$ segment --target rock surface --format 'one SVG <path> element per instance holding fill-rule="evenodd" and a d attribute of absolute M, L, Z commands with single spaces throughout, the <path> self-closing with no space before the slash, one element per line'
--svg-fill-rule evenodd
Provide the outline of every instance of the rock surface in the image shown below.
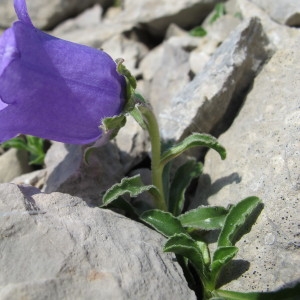
<path fill-rule="evenodd" d="M 228 157 L 225 163 L 210 152 L 206 159 L 205 176 L 200 181 L 196 193 L 191 189 L 193 206 L 207 203 L 226 205 L 240 200 L 250 195 L 259 195 L 266 205 L 253 230 L 241 240 L 238 265 L 242 269 L 237 273 L 236 264 L 229 267 L 237 279 L 229 283 L 233 279 L 229 273 L 225 276 L 228 288 L 238 290 L 273 290 L 296 279 L 299 267 L 299 98 L 297 94 L 299 84 L 299 51 L 295 45 L 300 43 L 299 0 L 26 0 L 35 26 L 51 29 L 51 35 L 97 48 L 104 48 L 115 59 L 121 56 L 138 79 L 138 91 L 149 100 L 159 118 L 164 139 L 179 139 L 192 131 L 204 131 L 216 135 L 223 134 L 221 141 L 227 149 Z M 18 184 L 28 183 L 49 192 L 64 192 L 71 196 L 61 194 L 41 194 L 34 190 L 32 198 L 42 209 L 49 212 L 45 214 L 29 215 L 18 201 L 20 214 L 8 233 L 14 234 L 12 240 L 15 244 L 0 251 L 0 264 L 6 261 L 1 258 L 15 256 L 16 274 L 0 267 L 2 299 L 12 299 L 21 293 L 30 299 L 39 299 L 40 292 L 49 291 L 49 298 L 58 298 L 55 292 L 57 285 L 76 299 L 75 291 L 78 291 L 77 298 L 87 291 L 98 294 L 100 280 L 100 288 L 108 282 L 112 288 L 111 294 L 103 294 L 103 298 L 145 299 L 139 288 L 144 289 L 155 270 L 163 274 L 167 273 L 167 282 L 157 285 L 155 280 L 153 288 L 158 289 L 153 299 L 164 299 L 167 286 L 171 283 L 179 292 L 172 290 L 171 294 L 188 300 L 191 294 L 180 294 L 186 287 L 176 287 L 183 277 L 174 261 L 171 267 L 169 256 L 156 256 L 153 253 L 160 253 L 162 239 L 158 236 L 148 238 L 139 224 L 135 230 L 131 222 L 115 214 L 88 207 L 80 200 L 71 196 L 78 196 L 91 206 L 99 204 L 102 192 L 125 175 L 141 173 L 145 182 L 149 176 L 149 159 L 146 159 L 149 150 L 148 136 L 131 120 L 113 142 L 95 153 L 89 166 L 82 162 L 83 147 L 55 143 L 48 152 L 45 169 L 18 177 L 12 181 Z M 138 256 L 140 271 L 135 274 L 127 272 L 136 262 L 132 256 L 125 264 L 129 265 L 124 274 L 130 278 L 120 277 L 117 269 L 110 269 L 110 259 L 103 265 L 106 269 L 98 272 L 97 269 L 105 258 L 90 254 L 88 231 L 100 236 L 95 244 L 101 248 L 100 243 L 106 238 L 115 242 L 108 234 L 111 224 L 120 222 L 119 236 L 130 239 L 115 247 L 122 258 L 122 252 L 150 247 L 145 256 Z M 15 17 L 11 0 L 0 0 L 0 33 Z M 4 198 L 13 203 L 14 199 L 30 199 L 28 188 L 22 190 L 26 196 L 15 185 L 4 185 Z M 54 240 L 51 250 L 65 238 L 69 245 L 54 256 L 42 244 Z M 203 37 L 191 36 L 190 31 L 194 26 L 202 26 L 208 33 Z M 157 266 L 159 257 L 167 257 L 167 271 L 143 266 Z M 49 270 L 40 269 L 36 264 L 32 269 L 30 263 L 50 259 Z M 224 2 L 224 10 L 213 23 L 212 18 L 216 15 L 215 3 Z M 31 277 L 39 279 L 33 285 L 23 276 L 23 269 L 31 271 Z M 11 168 L 0 161 L 0 169 L 5 175 Z M 27 238 L 32 247 L 21 252 Z M 197 157 L 202 157 L 203 153 L 198 151 L 191 153 Z M 38 237 L 36 243 L 32 242 L 35 231 Z M 130 242 L 140 240 L 138 248 Z M 127 292 L 130 289 L 137 291 L 137 295 Z M 40 232 L 34 223 L 43 226 Z M 84 264 L 74 265 L 81 258 Z M 7 244 L 0 240 L 0 248 Z M 42 270 L 48 277 L 40 276 Z M 69 255 L 65 262 L 62 255 Z M 29 262 L 21 260 L 23 255 Z M 82 283 L 80 291 L 76 285 Z M 148 245 L 155 241 L 155 247 Z M 103 227 L 104 233 L 96 226 Z M 108 225 L 101 222 L 102 217 Z M 128 227 L 134 234 L 126 231 Z M 74 255 L 68 253 L 74 249 Z M 92 300 L 94 294 L 88 294 Z"/>
<path fill-rule="evenodd" d="M 21 187 L 11 184 L 1 184 L 0 189 L 0 299 L 8 299 L 138 299 L 169 299 L 169 294 L 174 299 L 196 299 L 195 295 L 187 286 L 181 268 L 173 261 L 173 255 L 161 252 L 164 239 L 161 235 L 142 225 L 110 211 L 88 207 L 81 199 L 60 193 L 42 194 L 37 189 L 30 187 Z"/>
<path fill-rule="evenodd" d="M 32 171 L 32 168 L 28 165 L 29 159 L 27 151 L 11 148 L 13 149 L 10 149 L 0 156 L 0 167 L 1 165 L 0 174 L 0 183 L 8 182 L 20 175 Z"/>
<path fill-rule="evenodd" d="M 30 15 L 35 25 L 39 28 L 46 29 L 50 29 L 59 23 L 67 18 L 78 14 L 96 2 L 96 0 L 87 0 L 83 1 L 79 0 L 54 0 L 50 1 L 42 0 L 38 1 L 32 0 L 26 0 L 27 4 Z M 9 27 L 12 21 L 17 19 L 16 18 L 12 3 L 14 1 L 8 0 L 2 0 L 0 4 L 0 26 L 5 27 Z"/>
<path fill-rule="evenodd" d="M 278 51 L 267 64 L 255 80 L 251 91 L 248 95 L 242 108 L 234 122 L 227 132 L 222 135 L 219 140 L 227 149 L 228 156 L 226 160 L 221 162 L 218 156 L 213 152 L 209 152 L 205 159 L 205 175 L 200 180 L 193 206 L 206 203 L 225 206 L 231 203 L 235 203 L 249 196 L 255 195 L 261 198 L 264 204 L 264 208 L 255 225 L 249 233 L 243 237 L 237 245 L 240 249 L 237 259 L 250 262 L 249 269 L 237 280 L 231 282 L 225 287 L 232 290 L 247 291 L 258 291 L 274 290 L 299 279 L 300 259 L 299 219 L 300 211 L 299 203 L 300 193 L 300 100 L 297 88 L 300 84 L 300 53 L 298 49 L 300 38 L 287 49 Z M 242 263 L 230 270 L 235 274 L 240 274 Z"/>
<path fill-rule="evenodd" d="M 163 138 L 167 140 L 178 140 L 195 131 L 204 132 L 210 132 L 217 126 L 219 126 L 228 111 L 230 105 L 232 111 L 241 104 L 243 92 L 248 89 L 256 73 L 259 69 L 262 63 L 269 57 L 268 40 L 265 35 L 259 20 L 255 18 L 251 18 L 239 26 L 217 50 L 206 65 L 204 69 L 188 84 L 184 88 L 180 93 L 173 98 L 170 106 L 159 114 L 159 120 Z"/>

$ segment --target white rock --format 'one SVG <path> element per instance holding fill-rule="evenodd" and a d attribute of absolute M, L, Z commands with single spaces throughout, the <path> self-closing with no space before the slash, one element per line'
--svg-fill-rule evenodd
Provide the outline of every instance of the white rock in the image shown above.
<path fill-rule="evenodd" d="M 242 100 L 241 94 L 251 83 L 257 71 L 270 54 L 268 47 L 268 41 L 263 31 L 260 23 L 258 19 L 254 18 L 243 22 L 224 42 L 213 55 L 203 70 L 173 98 L 170 106 L 159 114 L 159 121 L 163 139 L 169 140 L 178 140 L 190 133 L 195 131 L 200 132 L 208 132 L 220 125 L 230 106 L 232 111 Z"/>
<path fill-rule="evenodd" d="M 275 1 L 271 0 L 263 0 L 265 1 L 257 0 L 251 0 L 252 2 L 256 4 L 262 8 L 267 12 L 269 16 L 277 22 L 290 26 L 300 26 L 300 1 L 296 0 L 279 0 Z"/>
<path fill-rule="evenodd" d="M 88 207 L 81 199 L 60 193 L 42 194 L 37 189 L 30 187 L 19 187 L 13 184 L 1 184 L 0 189 L 0 251 L 1 255 L 0 264 L 0 298 L 4 300 L 13 299 L 104 299 L 168 299 L 171 294 L 173 299 L 196 299 L 195 295 L 188 287 L 181 269 L 174 259 L 172 254 L 163 253 L 162 248 L 165 238 L 143 225 L 126 218 L 111 211 Z"/>
<path fill-rule="evenodd" d="M 235 203 L 249 196 L 255 195 L 261 198 L 264 204 L 264 208 L 253 229 L 236 244 L 240 250 L 236 259 L 245 261 L 234 266 L 230 270 L 236 276 L 245 264 L 250 263 L 243 276 L 229 283 L 225 288 L 242 291 L 261 291 L 274 290 L 299 279 L 300 257 L 299 222 L 300 209 L 299 205 L 300 195 L 300 100 L 297 88 L 300 84 L 300 52 L 298 51 L 300 40 L 298 38 L 289 48 L 279 51 L 274 55 L 255 80 L 251 91 L 247 96 L 244 105 L 229 130 L 219 138 L 220 143 L 226 147 L 228 156 L 226 160 L 221 162 L 218 156 L 211 150 L 205 158 L 204 171 L 206 175 L 199 181 L 199 187 L 194 200 L 193 207 L 206 203 L 225 206 L 231 203 Z M 227 272 L 224 278 L 232 279 Z"/>
<path fill-rule="evenodd" d="M 28 172 L 32 171 L 32 169 L 29 165 L 29 155 L 27 151 L 13 148 L 12 148 L 0 155 L 0 183 L 9 182 L 15 178 L 16 177 Z"/>
<path fill-rule="evenodd" d="M 114 18 L 108 20 L 108 22 L 116 22 L 117 19 L 124 22 L 128 22 L 133 20 L 143 28 L 146 28 L 152 35 L 156 36 L 163 37 L 169 25 L 172 23 L 176 24 L 183 28 L 190 27 L 199 24 L 212 9 L 219 0 L 183 0 L 179 1 L 159 0 L 124 0 L 124 10 Z"/>

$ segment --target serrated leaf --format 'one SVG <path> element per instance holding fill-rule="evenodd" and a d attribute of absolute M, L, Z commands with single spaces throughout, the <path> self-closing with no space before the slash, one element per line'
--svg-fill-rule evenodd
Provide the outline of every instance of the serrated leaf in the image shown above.
<path fill-rule="evenodd" d="M 149 210 L 143 213 L 140 217 L 141 220 L 150 225 L 157 231 L 162 234 L 168 237 L 169 237 L 177 233 L 186 233 L 185 229 L 182 226 L 179 220 L 170 213 L 155 209 L 153 210 Z"/>
<path fill-rule="evenodd" d="M 190 183 L 193 178 L 199 177 L 203 170 L 203 164 L 194 160 L 190 160 L 178 168 L 171 183 L 169 193 L 168 210 L 176 216 L 178 216 L 182 211 L 184 204 L 185 196 L 185 192 Z"/>
<path fill-rule="evenodd" d="M 203 256 L 198 246 L 196 241 L 186 234 L 182 233 L 181 234 L 177 234 L 169 238 L 164 247 L 164 252 L 173 252 L 177 254 L 181 255 L 189 259 L 189 260 L 194 266 L 198 274 L 202 280 L 204 284 L 209 282 L 208 270 L 207 270 Z"/>
<path fill-rule="evenodd" d="M 153 194 L 157 193 L 158 192 L 155 186 L 151 185 L 144 185 L 144 184 L 141 179 L 140 174 L 137 175 L 132 177 L 127 177 L 122 179 L 121 182 L 114 185 L 109 189 L 106 192 L 103 197 L 103 203 L 110 202 L 119 197 L 123 195 L 128 193 L 131 197 L 135 197 L 142 193 L 146 191 L 148 191 Z"/>
<path fill-rule="evenodd" d="M 218 239 L 218 248 L 221 247 L 232 246 L 235 244 L 237 235 L 241 229 L 245 224 L 258 207 L 262 205 L 262 201 L 257 197 L 248 197 L 235 205 L 231 208 L 225 220 L 225 222 Z"/>
<path fill-rule="evenodd" d="M 232 260 L 238 251 L 238 248 L 234 246 L 230 246 L 228 247 L 221 247 L 217 249 L 214 253 L 213 258 L 210 269 L 211 269 L 211 275 L 215 283 L 217 281 L 218 277 L 219 274 L 223 267 L 231 260 Z"/>
<path fill-rule="evenodd" d="M 224 159 L 226 158 L 226 151 L 224 147 L 219 143 L 217 139 L 212 136 L 208 134 L 193 133 L 182 141 L 176 145 L 173 146 L 163 153 L 161 157 L 161 165 L 165 166 L 164 165 L 171 160 L 175 158 L 187 150 L 194 147 L 202 146 L 211 148 L 217 151 L 223 160 Z"/>
<path fill-rule="evenodd" d="M 300 291 L 300 283 L 297 283 L 294 287 L 284 288 L 277 291 L 269 292 L 255 292 L 245 293 L 232 291 L 222 290 L 216 290 L 215 289 L 214 294 L 222 297 L 227 300 L 297 300 L 299 299 Z"/>
<path fill-rule="evenodd" d="M 228 210 L 223 207 L 218 207 L 220 206 L 212 207 L 202 206 L 195 209 L 189 211 L 179 216 L 178 217 L 184 227 L 192 228 L 195 229 L 208 230 L 221 229 L 224 224 L 225 220 Z"/>

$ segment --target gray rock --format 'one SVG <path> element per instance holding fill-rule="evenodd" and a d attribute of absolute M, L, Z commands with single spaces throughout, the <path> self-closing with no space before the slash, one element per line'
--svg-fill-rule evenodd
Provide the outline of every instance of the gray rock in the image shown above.
<path fill-rule="evenodd" d="M 249 88 L 256 73 L 264 62 L 270 55 L 269 43 L 262 29 L 261 24 L 257 18 L 253 18 L 241 24 L 216 51 L 201 73 L 200 73 L 177 95 L 172 100 L 172 105 L 167 109 L 163 111 L 159 114 L 159 122 L 161 126 L 162 137 L 167 140 L 178 140 L 183 137 L 194 131 L 205 132 L 211 132 L 214 128 L 219 127 L 225 114 L 229 114 L 241 104 L 243 100 L 242 95 L 245 89 Z"/>
<path fill-rule="evenodd" d="M 16 148 L 11 148 L 0 156 L 0 183 L 10 182 L 10 181 L 16 177 L 28 172 L 32 171 L 32 169 L 29 165 L 28 154 L 28 152 L 24 150 L 14 149 Z"/>
<path fill-rule="evenodd" d="M 115 138 L 113 142 L 118 148 L 119 154 L 119 160 L 122 166 L 124 174 L 127 174 L 130 170 L 141 162 L 145 157 L 148 152 L 150 147 L 150 143 L 148 133 L 140 127 L 140 126 L 132 117 L 128 116 L 127 119 L 126 126 L 121 129 L 118 134 Z"/>
<path fill-rule="evenodd" d="M 169 299 L 171 294 L 173 299 L 196 299 L 195 295 L 188 287 L 180 267 L 174 260 L 174 255 L 163 253 L 162 248 L 165 240 L 162 236 L 141 224 L 137 223 L 111 211 L 88 207 L 81 199 L 60 193 L 42 194 L 35 188 L 3 183 L 0 187 L 0 294 L 1 299 L 92 299 Z"/>
<path fill-rule="evenodd" d="M 185 51 L 178 47 L 171 46 L 168 41 L 159 46 L 163 48 L 163 52 L 159 62 L 160 66 L 158 70 L 155 73 L 151 82 L 150 95 L 149 100 L 153 108 L 155 114 L 158 116 L 160 112 L 166 108 L 170 107 L 172 98 L 190 81 L 189 74 L 190 67 L 189 66 L 189 54 Z"/>
<path fill-rule="evenodd" d="M 30 16 L 32 20 L 36 27 L 44 29 L 50 29 L 59 23 L 68 18 L 78 14 L 87 8 L 93 5 L 97 1 L 93 0 L 87 0 L 83 1 L 79 0 L 54 0 L 50 1 L 44 0 L 37 1 L 33 0 L 28 0 L 26 1 Z M 9 27 L 12 21 L 17 19 L 14 10 L 13 5 L 13 1 L 9 0 L 2 0 L 0 4 L 0 26 L 5 27 Z"/>
<path fill-rule="evenodd" d="M 45 162 L 47 174 L 43 191 L 47 193 L 56 192 L 61 192 L 80 197 L 87 201 L 91 205 L 99 205 L 101 202 L 101 194 L 107 190 L 112 185 L 120 181 L 125 175 L 122 164 L 121 166 L 119 151 L 116 146 L 110 143 L 97 149 L 91 154 L 88 165 L 83 160 L 83 148 L 78 145 L 70 145 L 59 143 L 54 143 L 48 151 L 46 155 Z"/>
<path fill-rule="evenodd" d="M 16 177 L 12 180 L 9 182 L 14 183 L 20 185 L 30 185 L 40 189 L 44 186 L 45 182 L 46 175 L 47 173 L 46 169 L 42 169 L 34 171 L 33 171 Z"/>
<path fill-rule="evenodd" d="M 236 259 L 251 263 L 246 272 L 237 280 L 231 282 L 225 287 L 232 290 L 249 291 L 259 291 L 274 290 L 293 281 L 299 280 L 300 258 L 299 220 L 300 211 L 299 207 L 300 193 L 300 102 L 297 88 L 300 84 L 300 55 L 299 48 L 300 38 L 287 49 L 278 51 L 267 64 L 255 80 L 251 91 L 248 95 L 242 108 L 230 129 L 218 139 L 226 147 L 228 155 L 227 160 L 221 162 L 215 153 L 210 151 L 206 157 L 204 171 L 206 175 L 199 181 L 199 187 L 194 200 L 193 207 L 206 203 L 225 206 L 231 203 L 235 203 L 249 196 L 255 195 L 261 198 L 264 204 L 264 208 L 252 230 L 237 243 L 240 250 Z M 236 276 L 244 265 L 240 263 L 237 267 L 232 266 L 231 270 Z"/>
<path fill-rule="evenodd" d="M 105 52 L 109 53 L 112 58 L 116 60 L 117 58 L 121 58 L 125 59 L 124 64 L 132 74 L 136 77 L 140 72 L 137 67 L 144 56 L 148 53 L 148 49 L 145 45 L 141 43 L 127 38 L 124 35 L 120 34 L 119 35 L 115 35 L 111 38 L 102 44 L 101 47 Z"/>
<path fill-rule="evenodd" d="M 296 0 L 279 0 L 275 1 L 271 0 L 263 0 L 265 1 L 257 0 L 250 0 L 265 10 L 271 18 L 280 23 L 283 24 L 290 26 L 300 26 L 300 1 Z"/>
<path fill-rule="evenodd" d="M 287 27 L 280 24 L 271 19 L 269 15 L 259 7 L 252 2 L 245 0 L 231 0 L 226 3 L 226 9 L 228 13 L 233 15 L 240 14 L 244 18 L 258 17 L 261 21 L 263 28 L 271 43 L 279 49 L 283 49 L 290 44 L 290 40 L 297 39 L 300 35 L 300 30 L 296 28 Z M 263 1 L 259 3 L 264 3 Z"/>
<path fill-rule="evenodd" d="M 52 32 L 53 35 L 57 35 L 76 30 L 81 29 L 94 28 L 92 27 L 97 26 L 100 24 L 103 11 L 102 7 L 99 5 L 94 5 L 94 6 L 88 9 L 87 9 L 82 13 L 74 18 L 68 19 L 57 26 L 56 27 Z"/>
<path fill-rule="evenodd" d="M 96 26 L 90 27 L 84 27 L 69 31 L 65 32 L 58 29 L 53 31 L 52 34 L 57 37 L 62 39 L 92 47 L 97 48 L 101 48 L 103 43 L 116 35 L 120 34 L 124 32 L 129 31 L 133 28 L 134 24 L 132 23 L 127 23 L 125 24 L 120 22 L 113 24 L 104 24 L 102 23 Z"/>
<path fill-rule="evenodd" d="M 183 28 L 191 27 L 200 23 L 213 8 L 216 3 L 220 2 L 220 0 L 183 0 L 179 1 L 159 0 L 146 0 L 142 1 L 138 0 L 124 0 L 124 10 L 114 18 L 109 19 L 109 22 L 116 22 L 116 19 L 121 20 L 124 22 L 132 22 L 133 19 L 141 27 L 148 30 L 153 36 L 163 37 L 169 25 L 172 23 L 176 24 Z"/>

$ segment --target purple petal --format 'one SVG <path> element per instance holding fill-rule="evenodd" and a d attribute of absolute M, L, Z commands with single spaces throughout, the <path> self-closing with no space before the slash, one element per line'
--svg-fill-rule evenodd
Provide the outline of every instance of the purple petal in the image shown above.
<path fill-rule="evenodd" d="M 100 137 L 102 133 L 99 127 L 103 118 L 117 115 L 122 111 L 124 104 L 125 79 L 117 73 L 115 63 L 110 56 L 102 51 L 65 41 L 51 36 L 33 27 L 27 13 L 25 1 L 21 0 L 15 0 L 16 11 L 20 19 L 0 37 L 0 142 L 10 139 L 20 133 L 33 135 L 48 139 L 74 144 L 86 144 L 94 141 Z"/>
<path fill-rule="evenodd" d="M 14 7 L 19 20 L 23 22 L 33 26 L 32 22 L 30 18 L 27 10 L 26 1 L 24 0 L 14 0 Z"/>

